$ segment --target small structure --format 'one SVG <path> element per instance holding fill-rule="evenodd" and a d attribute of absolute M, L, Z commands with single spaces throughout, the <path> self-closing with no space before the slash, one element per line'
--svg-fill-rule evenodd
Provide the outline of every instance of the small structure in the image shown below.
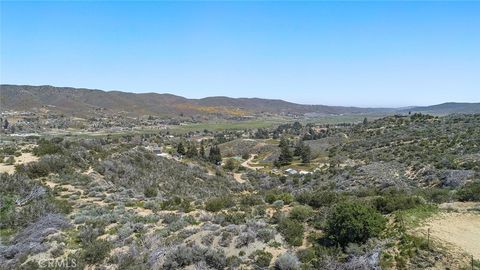
<path fill-rule="evenodd" d="M 285 170 L 285 173 L 293 175 L 293 174 L 297 174 L 298 173 L 295 169 L 289 168 Z"/>

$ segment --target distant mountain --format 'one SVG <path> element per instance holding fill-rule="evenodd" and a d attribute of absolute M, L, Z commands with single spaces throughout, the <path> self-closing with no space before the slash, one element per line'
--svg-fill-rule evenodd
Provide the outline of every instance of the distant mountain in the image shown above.
<path fill-rule="evenodd" d="M 373 113 L 395 113 L 420 112 L 440 114 L 457 113 L 480 113 L 480 103 L 446 103 L 438 105 L 423 107 L 412 107 L 396 109 L 388 108 L 365 108 L 318 105 L 303 105 L 280 100 L 253 98 L 210 97 L 199 99 L 190 99 L 170 94 L 146 93 L 132 93 L 116 91 L 106 91 L 80 88 L 45 86 L 12 85 L 2 84 L 0 88 L 0 107 L 2 111 L 10 110 L 23 111 L 53 111 L 63 113 L 68 115 L 89 116 L 99 112 L 110 113 L 124 113 L 131 116 L 154 115 L 160 116 L 195 115 L 244 116 L 259 114 L 327 115 Z"/>
<path fill-rule="evenodd" d="M 131 93 L 116 91 L 105 91 L 79 88 L 44 86 L 12 85 L 0 85 L 0 103 L 2 111 L 9 110 L 25 111 L 46 109 L 72 115 L 88 115 L 100 111 L 115 113 L 122 112 L 132 116 L 147 115 L 161 115 L 168 116 L 182 114 L 186 115 L 213 114 L 235 116 L 243 116 L 261 113 L 280 114 L 291 114 L 302 115 L 307 113 L 326 114 L 330 115 L 337 114 L 367 113 L 383 111 L 387 109 L 365 108 L 318 105 L 304 105 L 278 100 L 250 98 L 209 97 L 201 99 L 190 99 L 169 94 L 145 93 Z"/>
<path fill-rule="evenodd" d="M 410 112 L 414 113 L 419 112 L 419 113 L 438 114 L 466 113 L 467 114 L 476 113 L 480 113 L 480 103 L 463 103 L 447 102 L 449 103 L 444 103 L 436 105 L 428 106 L 424 106 L 408 108 L 400 110 L 401 113 Z"/>

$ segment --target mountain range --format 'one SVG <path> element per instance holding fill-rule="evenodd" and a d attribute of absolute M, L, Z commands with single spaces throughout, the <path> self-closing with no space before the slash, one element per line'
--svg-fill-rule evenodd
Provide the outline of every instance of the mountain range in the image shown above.
<path fill-rule="evenodd" d="M 105 91 L 94 89 L 46 86 L 15 85 L 4 84 L 0 86 L 0 101 L 1 111 L 13 110 L 18 111 L 38 111 L 44 109 L 70 115 L 87 116 L 100 111 L 107 113 L 124 113 L 131 116 L 153 115 L 162 116 L 187 115 L 200 115 L 207 114 L 231 116 L 244 116 L 260 114 L 271 114 L 278 115 L 282 114 L 297 115 L 313 114 L 322 115 L 357 114 L 374 113 L 389 113 L 426 112 L 436 114 L 461 113 L 480 113 L 480 103 L 446 103 L 432 106 L 400 108 L 368 108 L 316 105 L 308 105 L 298 104 L 276 99 L 213 97 L 198 99 L 190 99 L 170 94 L 146 93 L 133 93 L 117 91 Z"/>

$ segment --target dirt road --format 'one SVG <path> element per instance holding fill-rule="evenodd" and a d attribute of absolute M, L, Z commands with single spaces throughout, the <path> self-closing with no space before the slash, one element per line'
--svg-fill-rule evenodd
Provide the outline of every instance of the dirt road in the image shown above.
<path fill-rule="evenodd" d="M 421 230 L 424 235 L 429 228 L 430 230 L 430 235 L 433 241 L 437 241 L 441 244 L 446 244 L 451 248 L 453 252 L 465 252 L 474 256 L 475 259 L 480 260 L 480 213 L 470 212 L 443 212 L 429 220 L 421 229 Z"/>

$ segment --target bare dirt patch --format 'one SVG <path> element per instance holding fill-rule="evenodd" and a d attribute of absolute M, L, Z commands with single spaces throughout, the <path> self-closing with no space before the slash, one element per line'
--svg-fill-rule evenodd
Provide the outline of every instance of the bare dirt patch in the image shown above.
<path fill-rule="evenodd" d="M 426 224 L 420 228 L 420 232 L 425 235 L 430 228 L 430 236 L 433 241 L 445 246 L 455 253 L 467 253 L 474 256 L 475 259 L 480 259 L 480 214 L 467 212 L 443 212 L 424 223 Z"/>
<path fill-rule="evenodd" d="M 242 174 L 240 173 L 234 173 L 233 176 L 235 180 L 239 183 L 245 183 L 246 181 L 240 177 L 242 177 Z"/>
<path fill-rule="evenodd" d="M 31 162 L 37 161 L 38 159 L 38 157 L 33 155 L 32 153 L 22 153 L 22 155 L 18 157 L 13 157 L 15 158 L 15 162 L 13 165 L 9 165 L 2 163 L 0 163 L 0 173 L 4 173 L 13 174 L 15 171 L 15 165 L 25 164 Z"/>

